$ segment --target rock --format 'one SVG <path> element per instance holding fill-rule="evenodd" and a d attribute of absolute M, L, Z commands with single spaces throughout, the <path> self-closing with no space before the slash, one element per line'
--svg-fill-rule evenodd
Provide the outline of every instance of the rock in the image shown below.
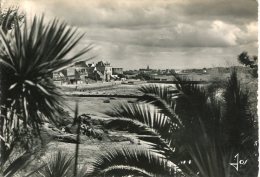
<path fill-rule="evenodd" d="M 72 125 L 70 128 L 70 132 L 74 134 L 77 134 L 78 125 Z"/>
<path fill-rule="evenodd" d="M 135 140 L 131 138 L 129 138 L 129 140 L 131 144 L 135 144 Z"/>
<path fill-rule="evenodd" d="M 103 123 L 103 121 L 99 119 L 92 119 L 91 122 L 93 125 L 102 125 Z"/>
<path fill-rule="evenodd" d="M 94 131 L 95 133 L 100 135 L 104 134 L 104 131 L 101 129 L 94 129 Z"/>
<path fill-rule="evenodd" d="M 109 138 L 112 142 L 116 142 L 129 141 L 129 138 L 124 136 L 117 136 L 113 135 L 112 137 L 111 135 L 107 137 L 109 137 Z"/>
<path fill-rule="evenodd" d="M 84 114 L 80 115 L 81 118 L 85 120 L 85 119 L 90 120 L 91 118 L 90 114 Z"/>
<path fill-rule="evenodd" d="M 62 134 L 64 135 L 60 135 L 54 136 L 54 140 L 55 139 L 62 142 L 73 143 L 77 143 L 77 138 L 76 135 L 72 134 Z M 81 141 L 78 142 L 79 144 L 80 142 Z"/>
<path fill-rule="evenodd" d="M 91 116 L 88 114 L 84 114 L 80 115 L 77 119 L 78 121 L 79 117 L 81 119 L 81 123 L 88 125 L 92 125 L 91 120 Z"/>
<path fill-rule="evenodd" d="M 48 123 L 44 123 L 41 128 L 41 132 L 44 136 L 46 138 L 54 139 L 59 141 L 71 143 L 77 143 L 77 139 L 76 135 L 63 132 L 54 126 Z"/>
<path fill-rule="evenodd" d="M 110 103 L 110 100 L 104 100 L 103 103 Z"/>
<path fill-rule="evenodd" d="M 63 134 L 62 130 L 59 129 L 55 127 L 53 128 L 52 129 L 52 130 L 60 134 Z"/>
<path fill-rule="evenodd" d="M 70 129 L 72 125 L 73 124 L 71 124 L 67 125 L 64 129 L 65 129 L 65 132 L 70 133 L 72 133 Z"/>
<path fill-rule="evenodd" d="M 82 122 L 82 124 L 89 125 L 87 126 L 92 126 L 92 121 L 90 120 L 83 119 Z"/>

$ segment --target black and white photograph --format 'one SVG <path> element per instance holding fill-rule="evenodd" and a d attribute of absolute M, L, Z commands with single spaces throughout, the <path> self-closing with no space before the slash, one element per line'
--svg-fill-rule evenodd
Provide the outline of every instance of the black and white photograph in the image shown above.
<path fill-rule="evenodd" d="M 0 177 L 255 177 L 259 175 L 258 86 L 258 0 L 0 0 Z"/>

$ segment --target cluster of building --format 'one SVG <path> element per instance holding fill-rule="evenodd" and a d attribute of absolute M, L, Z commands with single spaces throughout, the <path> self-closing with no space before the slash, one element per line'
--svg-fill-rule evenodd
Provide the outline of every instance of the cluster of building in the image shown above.
<path fill-rule="evenodd" d="M 108 82 L 112 80 L 116 80 L 120 79 L 120 76 L 123 75 L 123 68 L 114 68 L 109 64 L 111 63 L 100 61 L 96 63 L 97 64 L 93 63 L 88 64 L 84 61 L 82 61 L 74 64 L 74 65 L 63 70 L 58 72 L 54 72 L 52 77 L 54 82 L 58 84 L 64 84 L 62 83 L 71 84 L 76 84 L 89 83 L 99 81 L 103 81 Z"/>
<path fill-rule="evenodd" d="M 142 74 L 150 74 L 155 76 L 158 75 L 172 75 L 173 72 L 177 72 L 173 69 L 151 69 L 148 64 L 147 68 L 142 68 L 138 70 L 132 70 L 124 71 L 124 74 L 129 75 L 140 74 L 144 73 Z"/>
<path fill-rule="evenodd" d="M 138 70 L 129 70 L 124 72 L 126 78 L 140 79 L 144 80 L 163 81 L 171 81 L 175 80 L 174 76 L 174 73 L 176 73 L 181 77 L 186 77 L 186 75 L 192 74 L 197 75 L 201 75 L 201 74 L 205 75 L 208 73 L 208 69 L 204 68 L 200 69 L 189 69 L 185 70 L 175 69 L 151 69 L 148 64 L 147 68 L 143 68 Z"/>
<path fill-rule="evenodd" d="M 109 82 L 113 80 L 120 80 L 123 78 L 133 79 L 150 80 L 168 81 L 173 80 L 173 73 L 177 73 L 181 76 L 193 73 L 194 74 L 207 74 L 209 70 L 205 68 L 201 69 L 173 70 L 175 69 L 152 69 L 147 66 L 147 68 L 137 70 L 133 70 L 123 71 L 123 68 L 116 68 L 112 67 L 110 63 L 106 62 L 100 61 L 96 63 L 86 63 L 85 61 L 81 61 L 74 64 L 74 65 L 67 68 L 63 70 L 58 72 L 54 72 L 52 77 L 54 82 L 58 84 L 79 84 L 86 83 L 86 84 L 95 82 L 100 81 L 105 82 Z M 223 72 L 226 68 L 212 68 L 216 70 L 215 72 L 219 72 L 220 69 Z"/>
<path fill-rule="evenodd" d="M 151 69 L 148 64 L 147 68 L 142 68 L 138 70 L 129 70 L 124 72 L 124 73 L 127 79 L 128 78 L 142 79 L 143 78 L 141 77 L 145 77 L 143 79 L 147 80 L 161 80 L 161 78 L 165 80 L 165 77 L 172 76 L 172 72 L 173 73 L 177 72 L 173 69 Z"/>
<path fill-rule="evenodd" d="M 174 69 L 150 69 L 149 65 L 148 64 L 147 68 L 141 69 L 139 69 L 139 73 L 147 73 L 155 76 L 158 75 L 173 75 L 171 74 L 176 72 L 175 71 Z"/>

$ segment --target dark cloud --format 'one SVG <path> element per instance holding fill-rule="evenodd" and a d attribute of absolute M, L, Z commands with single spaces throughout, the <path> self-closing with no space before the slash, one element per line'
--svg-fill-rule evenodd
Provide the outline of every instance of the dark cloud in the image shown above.
<path fill-rule="evenodd" d="M 126 45 L 140 45 L 150 47 L 163 47 L 167 48 L 184 47 L 223 47 L 234 46 L 246 43 L 257 42 L 257 28 L 255 23 L 251 23 L 247 25 L 245 30 L 242 30 L 238 27 L 234 25 L 226 24 L 220 21 L 214 21 L 210 23 L 206 22 L 207 23 L 202 22 L 198 24 L 182 24 L 174 25 L 170 27 L 164 27 L 153 29 L 148 29 L 148 28 L 136 30 L 126 29 L 103 29 L 105 28 L 99 29 L 100 28 L 90 29 L 86 28 L 85 31 L 90 34 L 90 38 L 98 40 L 103 41 L 118 43 Z"/>
<path fill-rule="evenodd" d="M 37 6 L 47 13 L 57 16 L 62 17 L 66 20 L 75 25 L 88 26 L 94 26 L 116 28 L 130 28 L 148 26 L 146 27 L 166 25 L 173 22 L 177 23 L 180 21 L 188 23 L 201 20 L 207 21 L 218 20 L 228 23 L 244 24 L 257 20 L 257 2 L 253 0 L 172 0 L 166 1 L 162 0 L 148 1 L 138 1 L 134 0 L 123 1 L 91 0 L 87 1 L 81 0 L 54 0 L 50 1 L 38 0 L 32 1 L 27 0 L 33 4 L 37 4 Z"/>
<path fill-rule="evenodd" d="M 21 7 L 31 14 L 44 12 L 48 18 L 58 17 L 63 19 L 72 25 L 78 26 L 82 31 L 86 32 L 87 36 L 82 45 L 90 42 L 94 43 L 96 47 L 94 51 L 100 57 L 111 61 L 118 65 L 133 67 L 150 64 L 155 67 L 165 68 L 175 62 L 175 67 L 195 67 L 215 65 L 225 65 L 227 60 L 231 60 L 236 61 L 236 56 L 242 51 L 247 50 L 255 55 L 257 52 L 257 2 L 253 0 L 158 0 L 151 1 L 149 0 L 90 0 L 86 1 L 82 0 L 54 0 L 50 1 L 40 0 L 25 0 L 21 2 Z"/>
<path fill-rule="evenodd" d="M 181 10 L 182 8 L 182 14 L 183 12 L 184 16 L 188 16 L 196 20 L 219 20 L 223 21 L 227 23 L 231 23 L 242 24 L 247 23 L 252 21 L 256 21 L 257 17 L 257 1 L 253 0 L 199 0 L 195 0 L 193 1 L 189 1 L 189 3 L 184 3 L 178 6 Z"/>

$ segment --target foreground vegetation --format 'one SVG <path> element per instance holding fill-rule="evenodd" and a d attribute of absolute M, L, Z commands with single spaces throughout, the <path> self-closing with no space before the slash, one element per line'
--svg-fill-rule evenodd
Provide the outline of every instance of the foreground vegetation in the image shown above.
<path fill-rule="evenodd" d="M 150 135 L 140 139 L 152 144 L 152 148 L 150 151 L 144 150 L 130 150 L 126 149 L 109 151 L 98 159 L 94 165 L 94 174 L 98 176 L 102 175 L 138 173 L 144 176 L 191 176 L 210 177 L 253 176 L 257 176 L 258 162 L 258 148 L 257 123 L 253 116 L 249 113 L 248 97 L 248 93 L 241 90 L 236 71 L 233 70 L 229 79 L 223 88 L 221 97 L 217 97 L 216 93 L 220 91 L 219 88 L 208 90 L 198 85 L 187 84 L 177 76 L 180 84 L 177 84 L 177 90 L 173 90 L 168 87 L 156 85 L 144 86 L 139 89 L 145 94 L 136 104 L 121 104 L 114 108 L 108 115 L 118 117 L 124 126 L 126 121 L 136 125 L 136 133 L 143 135 Z M 229 164 L 233 162 L 234 156 L 239 153 L 241 159 L 248 159 L 247 165 L 240 165 L 238 171 Z"/>
<path fill-rule="evenodd" d="M 52 123 L 55 124 L 62 109 L 62 97 L 58 89 L 53 83 L 51 79 L 52 72 L 62 69 L 79 60 L 82 55 L 88 52 L 92 48 L 88 46 L 73 55 L 68 55 L 71 51 L 79 42 L 83 35 L 78 33 L 77 30 L 57 20 L 53 20 L 46 24 L 43 17 L 34 17 L 32 23 L 28 23 L 25 17 L 21 23 L 16 9 L 10 9 L 4 16 L 2 22 L 2 28 L 0 31 L 1 42 L 0 57 L 1 93 L 0 91 L 1 111 L 0 131 L 1 145 L 1 172 L 5 176 L 11 176 L 19 169 L 25 166 L 31 159 L 31 155 L 38 151 L 35 149 L 41 144 L 35 140 L 40 140 L 40 127 L 43 122 L 47 120 Z M 9 156 L 17 152 L 21 151 L 20 156 L 11 162 Z"/>

